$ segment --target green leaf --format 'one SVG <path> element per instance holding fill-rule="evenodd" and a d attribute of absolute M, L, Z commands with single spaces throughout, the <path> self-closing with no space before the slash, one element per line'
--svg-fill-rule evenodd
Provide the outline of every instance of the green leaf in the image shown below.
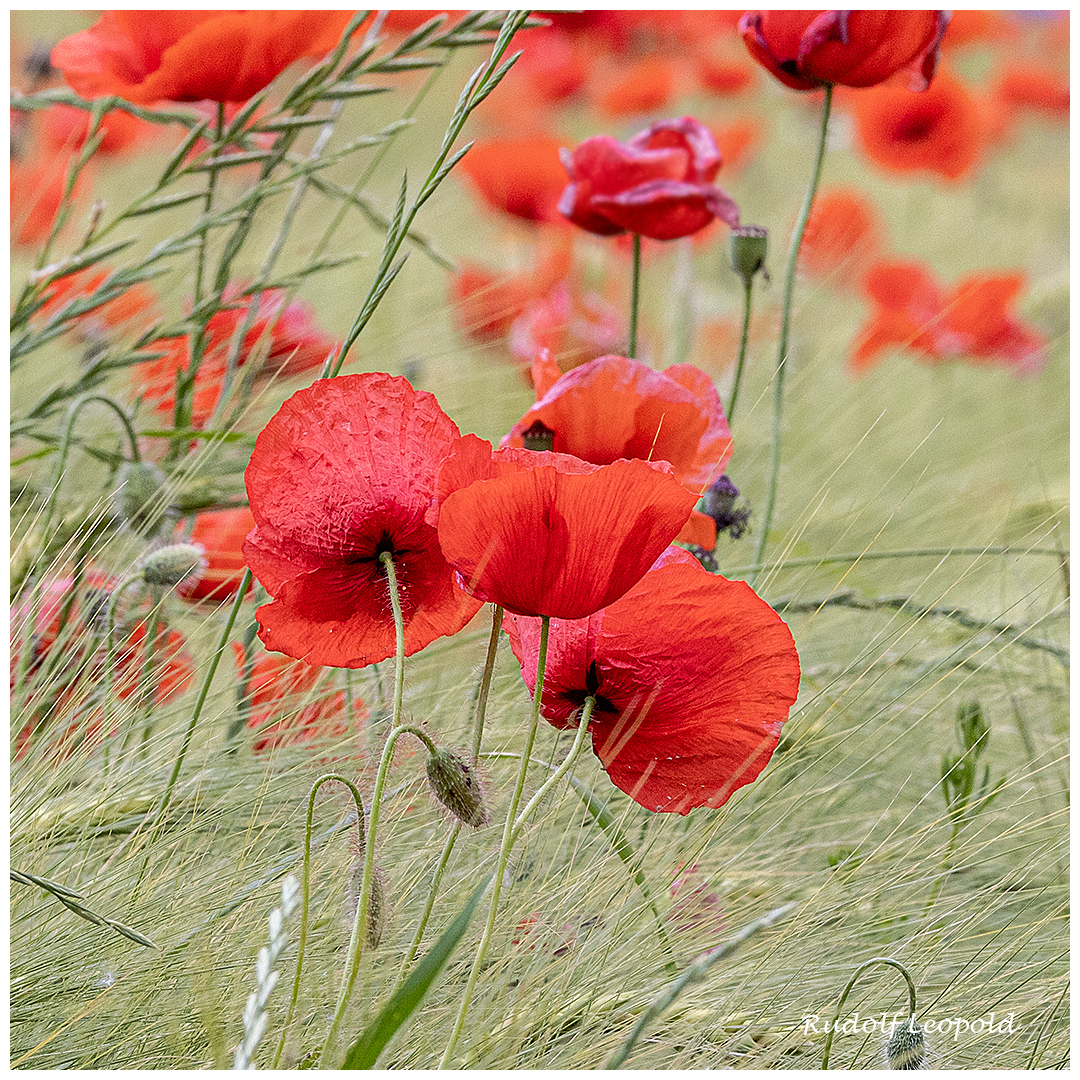
<path fill-rule="evenodd" d="M 341 1069 L 371 1069 L 388 1042 L 420 1004 L 466 930 L 491 879 L 490 874 L 473 892 L 467 903 L 375 1019 L 350 1047 L 342 1064 Z"/>

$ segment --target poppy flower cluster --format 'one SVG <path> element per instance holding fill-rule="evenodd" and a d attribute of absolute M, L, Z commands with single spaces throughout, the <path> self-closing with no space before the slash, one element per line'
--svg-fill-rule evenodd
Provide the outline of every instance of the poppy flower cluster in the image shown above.
<path fill-rule="evenodd" d="M 492 446 L 474 435 L 461 436 L 431 394 L 415 391 L 404 378 L 375 373 L 322 380 L 290 397 L 259 436 L 245 476 L 255 526 L 244 543 L 245 559 L 274 600 L 256 611 L 265 646 L 311 664 L 359 667 L 394 653 L 394 629 L 383 553 L 391 554 L 400 598 L 407 655 L 462 628 L 486 600 L 503 606 L 519 658 L 529 647 L 521 644 L 542 617 L 553 620 L 554 639 L 581 620 L 590 641 L 589 620 L 618 618 L 626 595 L 661 596 L 670 577 L 693 576 L 665 609 L 672 612 L 692 593 L 712 615 L 708 630 L 692 634 L 697 660 L 671 654 L 672 692 L 706 711 L 693 723 L 682 713 L 653 721 L 679 732 L 681 752 L 666 765 L 652 759 L 651 737 L 625 739 L 640 686 L 656 697 L 667 683 L 664 664 L 642 644 L 642 666 L 626 676 L 625 693 L 605 681 L 595 717 L 594 745 L 616 783 L 650 809 L 684 812 L 696 805 L 718 805 L 763 768 L 797 688 L 797 658 L 784 623 L 742 583 L 721 583 L 676 548 L 661 558 L 687 521 L 698 496 L 679 480 L 700 480 L 731 450 L 723 413 L 686 371 L 650 380 L 622 357 L 596 367 L 602 378 L 620 370 L 640 383 L 638 421 L 648 428 L 668 407 L 694 434 L 665 444 L 680 465 L 625 456 L 613 445 L 598 465 L 567 453 Z M 591 654 L 583 674 L 555 664 L 555 686 L 566 684 L 562 700 L 582 703 L 609 671 L 604 656 Z M 730 646 L 731 676 L 720 688 L 686 690 L 717 662 L 713 644 L 725 633 L 746 643 Z M 548 704 L 545 714 L 567 725 L 569 714 Z M 657 559 L 677 572 L 656 578 Z M 627 431 L 626 450 L 646 448 Z M 584 689 L 578 698 L 569 684 L 576 678 Z M 573 398 L 566 389 L 552 398 Z"/>
<path fill-rule="evenodd" d="M 587 231 L 606 237 L 628 232 L 658 240 L 670 240 L 694 234 L 717 218 L 733 226 L 738 224 L 739 210 L 732 198 L 712 183 L 723 161 L 711 132 L 689 116 L 655 123 L 624 144 L 605 134 L 587 139 L 573 151 L 560 150 L 562 161 L 571 181 L 562 194 L 558 209 L 567 219 Z"/>
<path fill-rule="evenodd" d="M 939 285 L 930 268 L 915 261 L 889 261 L 876 264 L 865 277 L 864 287 L 876 310 L 856 338 L 849 362 L 851 371 L 860 374 L 870 369 L 888 348 L 904 348 L 915 352 L 924 361 L 933 364 L 965 359 L 970 362 L 1005 366 L 1017 375 L 1036 375 L 1046 364 L 1048 341 L 1009 310 L 1024 288 L 1025 276 L 1018 272 L 971 274 L 949 288 Z"/>

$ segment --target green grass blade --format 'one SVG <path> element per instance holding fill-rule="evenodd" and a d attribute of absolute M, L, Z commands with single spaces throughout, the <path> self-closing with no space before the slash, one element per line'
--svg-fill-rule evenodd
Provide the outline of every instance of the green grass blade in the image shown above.
<path fill-rule="evenodd" d="M 388 1042 L 420 1004 L 466 930 L 491 880 L 490 874 L 477 887 L 463 908 L 372 1023 L 350 1047 L 341 1068 L 346 1069 L 371 1069 Z"/>

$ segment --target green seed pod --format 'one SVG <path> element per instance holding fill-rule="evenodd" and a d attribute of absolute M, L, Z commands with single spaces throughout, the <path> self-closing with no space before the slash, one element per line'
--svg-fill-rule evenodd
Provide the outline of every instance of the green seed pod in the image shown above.
<path fill-rule="evenodd" d="M 185 582 L 193 585 L 202 575 L 207 565 L 205 550 L 201 545 L 188 543 L 178 543 L 159 548 L 146 555 L 140 564 L 144 579 L 148 584 L 170 588 Z"/>
<path fill-rule="evenodd" d="M 119 471 L 119 483 L 114 495 L 115 512 L 129 529 L 141 536 L 150 537 L 160 532 L 170 508 L 163 492 L 168 481 L 164 472 L 155 465 L 143 462 L 128 462 Z"/>
<path fill-rule="evenodd" d="M 748 284 L 759 271 L 763 271 L 767 253 L 768 239 L 767 230 L 759 226 L 747 225 L 737 227 L 731 230 L 731 248 L 732 268 Z"/>
<path fill-rule="evenodd" d="M 925 1038 L 922 1027 L 917 1023 L 913 1015 L 893 1029 L 886 1045 L 885 1054 L 888 1068 L 896 1070 L 928 1069 L 927 1050 Z"/>
<path fill-rule="evenodd" d="M 440 803 L 448 809 L 458 821 L 475 828 L 487 823 L 487 812 L 478 780 L 473 769 L 460 757 L 449 750 L 438 749 L 429 754 L 426 765 L 428 779 L 433 793 Z"/>

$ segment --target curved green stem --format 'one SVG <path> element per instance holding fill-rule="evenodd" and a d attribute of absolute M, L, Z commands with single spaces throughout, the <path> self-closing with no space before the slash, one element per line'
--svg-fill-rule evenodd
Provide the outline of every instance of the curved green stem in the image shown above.
<path fill-rule="evenodd" d="M 786 375 L 791 312 L 798 255 L 822 171 L 833 89 L 831 84 L 826 83 L 819 139 L 810 184 L 793 235 L 786 268 L 776 369 L 774 380 L 772 441 L 769 479 L 765 509 L 762 517 L 754 560 L 755 564 L 762 563 L 775 507 L 780 466 L 784 384 Z M 753 587 L 757 576 L 756 571 L 748 583 Z"/>
<path fill-rule="evenodd" d="M 57 457 L 56 474 L 43 515 L 42 534 L 48 537 L 57 500 L 59 489 L 65 474 L 67 458 L 70 450 L 75 421 L 83 408 L 90 403 L 98 402 L 111 408 L 120 420 L 128 440 L 131 453 L 131 460 L 136 463 L 140 461 L 137 437 L 130 420 L 125 411 L 114 401 L 105 395 L 93 393 L 85 393 L 76 398 L 69 407 L 65 419 L 65 424 Z"/>
<path fill-rule="evenodd" d="M 304 843 L 302 894 L 302 912 L 295 972 L 290 1002 L 271 1069 L 277 1069 L 297 1005 L 307 936 L 309 915 L 311 843 L 315 799 L 318 791 L 323 784 L 332 781 L 340 782 L 350 790 L 357 808 L 358 842 L 361 853 L 366 850 L 365 817 L 362 798 L 355 784 L 340 774 L 325 774 L 315 781 L 309 794 Z"/>
<path fill-rule="evenodd" d="M 842 1014 L 843 1006 L 860 975 L 874 965 L 883 964 L 894 968 L 902 974 L 907 985 L 909 1000 L 909 1017 L 916 1016 L 916 991 L 912 977 L 903 964 L 889 957 L 874 957 L 859 966 L 853 974 L 842 993 L 829 1029 L 823 1053 L 822 1070 L 827 1070 L 836 1024 Z"/>
<path fill-rule="evenodd" d="M 463 1030 L 479 972 L 494 930 L 502 884 L 515 834 L 517 809 L 520 803 L 526 780 L 529 762 L 538 726 L 548 646 L 550 619 L 546 615 L 542 618 L 537 663 L 537 672 L 530 723 L 515 788 L 507 814 L 493 882 L 488 918 L 463 995 L 453 1030 L 439 1064 L 439 1069 L 446 1069 Z"/>
<path fill-rule="evenodd" d="M 638 340 L 638 326 L 640 295 L 641 253 L 641 234 L 633 233 L 632 267 L 629 328 L 627 352 L 628 358 L 635 359 L 637 354 Z"/>
<path fill-rule="evenodd" d="M 744 276 L 744 299 L 742 325 L 739 349 L 735 373 L 729 402 L 726 412 L 728 424 L 731 424 L 739 393 L 747 352 L 752 309 L 753 275 Z"/>
<path fill-rule="evenodd" d="M 375 839 L 383 790 L 397 740 L 401 734 L 408 733 L 419 736 L 433 752 L 434 746 L 428 737 L 413 726 L 399 726 L 403 699 L 404 665 L 404 623 L 395 568 L 391 552 L 381 552 L 379 558 L 385 571 L 395 626 L 396 644 L 393 726 L 383 750 L 373 791 L 360 891 L 346 959 L 346 974 L 340 989 L 333 1019 L 320 1056 L 320 1069 L 333 1068 L 330 1063 L 335 1041 L 358 975 L 367 923 L 374 867 Z"/>

